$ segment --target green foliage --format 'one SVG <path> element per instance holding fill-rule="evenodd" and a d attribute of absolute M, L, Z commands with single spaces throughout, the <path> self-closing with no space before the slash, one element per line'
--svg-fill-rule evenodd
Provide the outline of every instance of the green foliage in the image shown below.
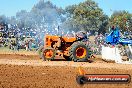
<path fill-rule="evenodd" d="M 120 26 L 118 27 L 122 30 L 121 31 L 125 32 L 123 31 L 130 31 L 128 30 L 132 29 L 132 14 L 131 14 L 126 11 L 116 11 L 111 15 L 109 24 L 112 26 L 112 25 L 115 26 Z"/>
<path fill-rule="evenodd" d="M 8 19 L 5 15 L 0 15 L 0 24 L 3 23 L 7 23 Z"/>
<path fill-rule="evenodd" d="M 30 12 L 28 12 L 25 10 L 21 10 L 21 11 L 16 13 L 16 16 L 13 20 L 11 17 L 10 22 L 12 24 L 18 24 L 18 27 L 21 28 L 35 28 L 39 29 L 38 28 L 40 29 L 40 27 L 43 28 L 46 26 L 44 25 L 51 24 L 47 26 L 52 26 L 53 24 L 57 24 L 58 22 L 58 19 L 60 19 L 59 21 L 63 21 L 65 20 L 62 16 L 63 13 L 64 15 L 64 10 L 61 8 L 59 8 L 54 5 L 49 1 L 45 2 L 44 0 L 40 0 L 36 5 L 34 5 Z"/>
<path fill-rule="evenodd" d="M 108 16 L 104 15 L 102 11 L 94 1 L 90 0 L 86 0 L 85 2 L 78 4 L 80 5 L 75 5 L 69 6 L 65 9 L 69 18 L 70 19 L 74 22 L 71 23 L 73 23 L 75 31 L 82 30 L 86 31 L 93 30 L 97 31 L 101 28 L 104 28 L 101 30 L 105 31 L 105 27 L 101 27 L 104 23 L 108 23 Z M 70 17 L 69 15 L 70 13 Z M 106 27 L 106 24 L 105 25 Z"/>
<path fill-rule="evenodd" d="M 106 15 L 103 13 L 102 9 L 98 7 L 98 4 L 91 0 L 87 0 L 77 5 L 72 5 L 68 6 L 64 9 L 60 8 L 55 5 L 54 5 L 49 1 L 40 0 L 37 4 L 32 7 L 31 11 L 27 12 L 26 10 L 22 10 L 16 13 L 16 16 L 11 17 L 9 18 L 3 15 L 0 16 L 0 24 L 7 24 L 5 23 L 13 24 L 13 25 L 17 24 L 19 29 L 26 28 L 44 29 L 48 26 L 50 26 L 49 30 L 54 28 L 54 25 L 60 25 L 60 29 L 62 29 L 65 31 L 71 30 L 76 31 L 81 31 L 79 30 L 88 31 L 97 31 L 100 33 L 105 33 L 108 29 L 108 27 L 115 25 L 115 26 L 119 26 L 122 30 L 123 32 L 127 30 L 126 29 L 131 31 L 132 27 L 132 14 L 126 11 L 118 11 L 114 12 L 110 18 Z"/>

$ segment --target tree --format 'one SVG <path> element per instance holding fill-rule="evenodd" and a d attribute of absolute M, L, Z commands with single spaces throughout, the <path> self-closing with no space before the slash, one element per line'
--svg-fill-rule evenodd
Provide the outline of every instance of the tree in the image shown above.
<path fill-rule="evenodd" d="M 0 30 L 2 25 L 3 27 L 1 28 L 4 28 L 5 32 L 8 30 L 8 23 L 9 19 L 4 15 L 1 15 L 0 18 Z"/>
<path fill-rule="evenodd" d="M 95 1 L 90 0 L 86 0 L 85 2 L 78 4 L 80 5 L 75 5 L 69 6 L 65 9 L 66 11 L 66 13 L 70 20 L 73 20 L 73 22 L 72 22 L 74 26 L 75 31 L 82 30 L 87 31 L 91 30 L 92 32 L 92 30 L 97 31 L 101 28 L 105 28 L 106 24 L 105 25 L 103 24 L 108 22 L 107 18 L 108 20 L 108 17 L 107 16 L 103 14 L 102 10 L 98 7 L 97 3 L 93 2 Z M 100 26 L 104 25 L 103 26 L 103 27 Z M 104 30 L 106 29 L 101 29 Z"/>
<path fill-rule="evenodd" d="M 109 24 L 112 26 L 118 26 L 121 30 L 122 32 L 126 31 L 130 31 L 132 28 L 132 14 L 128 13 L 130 12 L 124 11 L 116 11 L 111 15 Z"/>
<path fill-rule="evenodd" d="M 0 15 L 0 23 L 7 23 L 8 22 L 8 18 L 4 15 Z"/>

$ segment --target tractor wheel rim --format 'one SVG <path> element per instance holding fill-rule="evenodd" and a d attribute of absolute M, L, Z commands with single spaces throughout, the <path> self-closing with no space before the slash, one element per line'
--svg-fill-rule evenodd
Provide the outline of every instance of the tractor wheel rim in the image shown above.
<path fill-rule="evenodd" d="M 80 58 L 81 59 L 85 57 L 86 55 L 86 49 L 82 47 L 78 47 L 80 48 L 77 48 L 76 53 L 77 58 Z"/>
<path fill-rule="evenodd" d="M 52 58 L 54 53 L 53 50 L 47 50 L 44 52 L 44 56 L 48 59 Z"/>

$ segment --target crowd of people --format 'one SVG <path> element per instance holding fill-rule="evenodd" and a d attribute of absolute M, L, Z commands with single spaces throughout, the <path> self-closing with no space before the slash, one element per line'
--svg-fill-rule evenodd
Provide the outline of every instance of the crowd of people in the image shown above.
<path fill-rule="evenodd" d="M 41 44 L 42 46 L 43 42 L 43 34 L 42 30 L 38 35 L 38 31 L 36 29 L 26 28 L 21 28 L 21 29 L 19 28 L 15 25 L 11 26 L 7 28 L 8 27 L 3 27 L 3 25 L 0 25 L 0 47 L 8 47 L 13 50 L 25 49 L 26 50 L 38 49 Z"/>
<path fill-rule="evenodd" d="M 83 33 L 82 31 L 81 35 L 79 31 L 79 33 L 76 33 L 72 31 L 73 32 L 60 33 L 58 32 L 60 32 L 57 28 L 53 31 L 54 30 L 48 31 L 45 29 L 43 30 L 45 31 L 43 31 L 39 29 L 25 28 L 21 28 L 21 29 L 19 28 L 15 25 L 8 27 L 8 30 L 7 27 L 2 27 L 0 24 L 0 47 L 9 47 L 10 49 L 19 51 L 20 49 L 24 49 L 28 51 L 34 50 L 38 50 L 40 46 L 43 46 L 44 44 L 44 35 L 48 33 L 52 34 L 53 35 L 57 35 L 59 33 L 59 35 L 64 36 L 71 37 L 75 37 L 82 36 L 87 39 L 88 38 L 90 34 L 89 32 Z M 91 45 L 91 48 L 94 54 L 101 54 L 101 49 L 102 45 L 105 45 L 106 44 L 105 39 L 106 35 L 100 34 L 95 34 L 94 37 L 95 37 L 94 42 L 88 41 L 89 45 L 90 47 Z M 125 33 L 124 32 L 124 36 L 127 37 L 131 34 Z M 125 52 L 124 49 L 123 51 Z M 50 33 L 51 32 L 53 33 Z"/>

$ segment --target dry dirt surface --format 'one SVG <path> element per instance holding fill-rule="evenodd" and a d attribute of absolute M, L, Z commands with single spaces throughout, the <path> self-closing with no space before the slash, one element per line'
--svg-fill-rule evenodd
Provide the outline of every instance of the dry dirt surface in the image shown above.
<path fill-rule="evenodd" d="M 92 63 L 86 62 L 81 62 L 63 61 L 44 61 L 40 60 L 38 56 L 33 54 L 28 55 L 16 54 L 0 54 L 0 88 L 130 88 L 132 87 L 132 83 L 131 82 L 127 84 L 87 84 L 81 85 L 77 84 L 76 80 L 76 76 L 78 73 L 78 67 L 83 67 L 87 74 L 128 74 L 132 75 L 132 65 L 128 64 L 130 65 L 112 63 L 108 63 L 103 61 L 99 59 L 93 59 L 93 61 Z"/>

